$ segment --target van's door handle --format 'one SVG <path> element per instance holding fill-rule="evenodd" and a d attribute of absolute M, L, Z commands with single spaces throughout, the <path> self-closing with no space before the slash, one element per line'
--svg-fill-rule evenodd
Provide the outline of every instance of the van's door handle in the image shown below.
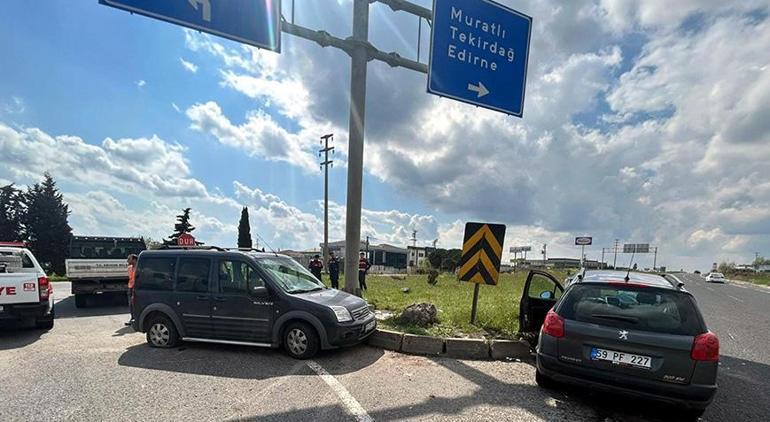
<path fill-rule="evenodd" d="M 221 296 L 218 296 L 214 297 L 214 300 L 219 302 L 223 302 L 226 301 L 226 298 Z"/>
<path fill-rule="evenodd" d="M 195 298 L 200 301 L 208 300 L 209 298 L 209 297 L 204 295 L 200 295 Z"/>

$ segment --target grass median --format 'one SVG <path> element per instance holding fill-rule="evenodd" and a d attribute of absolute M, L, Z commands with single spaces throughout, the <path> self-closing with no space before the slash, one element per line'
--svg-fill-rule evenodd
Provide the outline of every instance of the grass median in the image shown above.
<path fill-rule="evenodd" d="M 755 284 L 766 286 L 770 286 L 770 273 L 757 273 L 755 274 L 735 274 L 727 275 L 728 278 L 730 278 Z"/>
<path fill-rule="evenodd" d="M 501 274 L 498 286 L 480 286 L 476 324 L 471 324 L 470 319 L 474 284 L 458 282 L 453 274 L 443 274 L 439 276 L 438 283 L 434 286 L 427 284 L 427 275 L 407 275 L 403 280 L 389 276 L 367 276 L 368 291 L 364 297 L 378 310 L 385 310 L 393 312 L 394 316 L 381 322 L 381 327 L 416 334 L 458 337 L 516 338 L 518 330 L 519 303 L 526 278 L 528 272 L 518 272 L 514 274 Z M 422 302 L 432 303 L 438 310 L 439 323 L 427 328 L 401 324 L 396 317 L 409 305 Z M 552 272 L 558 280 L 564 280 L 566 272 Z M 403 292 L 402 288 L 409 288 L 408 292 Z"/>

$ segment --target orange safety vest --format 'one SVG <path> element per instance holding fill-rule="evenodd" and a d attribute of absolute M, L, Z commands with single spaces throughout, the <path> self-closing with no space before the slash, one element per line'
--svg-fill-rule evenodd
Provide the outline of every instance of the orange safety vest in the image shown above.
<path fill-rule="evenodd" d="M 128 286 L 129 290 L 134 288 L 135 280 L 135 269 L 133 265 L 129 265 L 128 268 Z"/>

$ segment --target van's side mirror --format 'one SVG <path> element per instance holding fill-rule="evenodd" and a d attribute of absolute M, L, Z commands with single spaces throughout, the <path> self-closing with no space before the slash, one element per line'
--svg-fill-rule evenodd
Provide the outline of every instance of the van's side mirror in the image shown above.
<path fill-rule="evenodd" d="M 251 295 L 257 297 L 264 297 L 268 296 L 268 291 L 266 287 L 262 286 L 256 286 L 251 289 Z"/>

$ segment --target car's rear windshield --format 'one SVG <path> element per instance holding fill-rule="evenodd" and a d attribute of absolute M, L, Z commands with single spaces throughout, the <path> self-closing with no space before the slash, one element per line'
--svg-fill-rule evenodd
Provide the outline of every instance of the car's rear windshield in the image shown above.
<path fill-rule="evenodd" d="M 620 328 L 679 335 L 696 335 L 704 332 L 704 325 L 694 300 L 691 296 L 683 292 L 640 286 L 628 286 L 620 284 L 596 283 L 587 283 L 574 286 L 563 299 L 557 313 L 566 319 Z"/>
<path fill-rule="evenodd" d="M 724 276 L 723 274 L 719 273 L 712 273 L 711 276 L 715 278 L 723 278 Z"/>

